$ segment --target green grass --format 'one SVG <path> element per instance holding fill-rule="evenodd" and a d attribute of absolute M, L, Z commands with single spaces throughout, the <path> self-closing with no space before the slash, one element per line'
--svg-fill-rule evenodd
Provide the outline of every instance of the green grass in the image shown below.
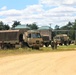
<path fill-rule="evenodd" d="M 69 51 L 76 50 L 76 45 L 70 45 L 66 46 L 58 46 L 57 49 L 54 50 L 50 47 L 43 47 L 38 50 L 29 48 L 25 48 L 13 49 L 1 50 L 0 51 L 0 57 L 11 55 L 13 55 L 24 54 L 35 53 L 48 52 L 54 52 L 65 51 Z"/>
<path fill-rule="evenodd" d="M 65 51 L 76 50 L 76 45 L 72 45 L 64 46 L 66 45 L 62 46 L 59 46 L 58 49 L 60 51 Z"/>
<path fill-rule="evenodd" d="M 51 51 L 49 52 L 54 52 L 65 51 L 69 51 L 76 50 L 76 45 L 70 45 L 64 46 L 66 45 L 62 46 L 58 46 L 56 50 L 55 48 L 54 50 L 50 47 L 44 47 L 43 46 L 42 51 L 46 52 Z"/>

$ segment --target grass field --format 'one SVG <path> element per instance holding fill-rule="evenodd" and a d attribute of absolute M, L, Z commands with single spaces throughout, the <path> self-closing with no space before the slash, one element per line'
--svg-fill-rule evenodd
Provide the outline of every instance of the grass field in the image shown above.
<path fill-rule="evenodd" d="M 58 46 L 57 49 L 54 50 L 50 47 L 43 47 L 38 50 L 29 48 L 25 48 L 13 49 L 1 50 L 0 51 L 0 57 L 5 56 L 12 55 L 25 54 L 34 53 L 47 52 L 54 52 L 65 51 L 69 51 L 76 50 L 76 45 L 69 45 L 67 46 Z"/>

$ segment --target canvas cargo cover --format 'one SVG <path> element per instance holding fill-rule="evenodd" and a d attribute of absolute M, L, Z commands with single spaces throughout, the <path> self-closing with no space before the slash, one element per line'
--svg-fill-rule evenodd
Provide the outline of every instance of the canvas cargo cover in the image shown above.
<path fill-rule="evenodd" d="M 1 30 L 0 33 L 0 41 L 12 41 L 20 39 L 19 38 L 19 30 Z"/>

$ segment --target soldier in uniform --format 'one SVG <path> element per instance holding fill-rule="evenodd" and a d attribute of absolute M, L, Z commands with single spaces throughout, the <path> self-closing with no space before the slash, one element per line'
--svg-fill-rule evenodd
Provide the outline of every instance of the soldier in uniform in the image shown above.
<path fill-rule="evenodd" d="M 51 44 L 52 49 L 57 49 L 57 41 L 52 41 Z"/>
<path fill-rule="evenodd" d="M 54 41 L 54 49 L 57 49 L 57 41 Z"/>
<path fill-rule="evenodd" d="M 51 44 L 52 49 L 54 49 L 54 41 L 52 41 Z"/>

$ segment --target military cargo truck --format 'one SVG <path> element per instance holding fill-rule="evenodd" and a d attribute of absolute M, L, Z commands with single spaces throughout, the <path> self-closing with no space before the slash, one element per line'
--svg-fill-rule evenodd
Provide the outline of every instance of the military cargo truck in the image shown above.
<path fill-rule="evenodd" d="M 43 40 L 43 44 L 47 47 L 51 44 L 51 33 L 52 35 L 51 30 L 39 30 L 39 31 L 41 35 Z"/>
<path fill-rule="evenodd" d="M 7 48 L 13 48 L 22 47 L 26 46 L 34 48 L 38 48 L 39 50 L 39 47 L 43 46 L 42 43 L 43 41 L 39 32 L 35 31 L 29 31 L 31 30 L 26 31 L 14 30 L 1 30 L 0 33 L 0 48 L 4 49 Z"/>
<path fill-rule="evenodd" d="M 69 36 L 66 34 L 58 34 L 60 35 L 56 35 L 54 38 L 55 42 L 56 40 L 59 45 L 64 45 L 62 44 L 67 45 L 69 41 Z"/>
<path fill-rule="evenodd" d="M 39 32 L 40 31 L 34 30 L 29 30 L 26 32 L 24 32 L 23 37 L 24 42 L 30 47 L 40 49 L 38 48 L 43 46 L 43 40 Z"/>

